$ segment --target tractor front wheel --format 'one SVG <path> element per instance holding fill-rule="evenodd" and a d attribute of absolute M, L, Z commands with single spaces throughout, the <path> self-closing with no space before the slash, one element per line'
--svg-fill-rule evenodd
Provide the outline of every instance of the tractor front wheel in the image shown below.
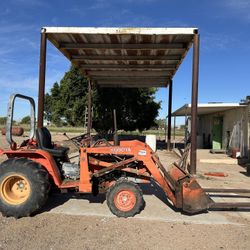
<path fill-rule="evenodd" d="M 50 185 L 48 179 L 48 175 L 47 171 L 43 169 L 41 165 L 25 158 L 12 158 L 14 159 L 9 159 L 0 165 L 0 210 L 4 216 L 12 216 L 18 218 L 28 216 L 40 209 L 43 206 L 47 199 Z"/>
<path fill-rule="evenodd" d="M 107 204 L 111 212 L 115 215 L 119 217 L 132 217 L 142 211 L 145 205 L 145 201 L 144 201 L 142 192 L 139 186 L 133 182 L 129 181 L 125 179 L 122 179 L 117 181 L 114 185 L 110 187 L 106 194 Z"/>

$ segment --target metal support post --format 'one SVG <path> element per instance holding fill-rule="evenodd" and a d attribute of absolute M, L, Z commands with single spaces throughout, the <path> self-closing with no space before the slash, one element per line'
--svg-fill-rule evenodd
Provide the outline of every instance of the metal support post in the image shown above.
<path fill-rule="evenodd" d="M 91 132 L 92 118 L 92 89 L 91 82 L 92 81 L 88 80 L 88 120 L 87 133 L 89 137 Z"/>
<path fill-rule="evenodd" d="M 171 151 L 171 126 L 172 110 L 172 83 L 173 83 L 171 79 L 169 85 L 169 90 L 168 107 L 168 126 L 167 143 L 167 150 Z"/>
<path fill-rule="evenodd" d="M 165 120 L 164 118 L 164 132 L 165 140 L 165 144 L 167 141 L 167 116 Z"/>
<path fill-rule="evenodd" d="M 174 131 L 173 140 L 174 140 L 173 144 L 173 148 L 175 148 L 176 144 L 176 140 L 175 142 L 176 138 L 176 116 L 174 116 Z"/>
<path fill-rule="evenodd" d="M 38 102 L 38 112 L 37 127 L 39 128 L 43 127 L 44 106 L 45 85 L 45 81 L 46 65 L 46 55 L 47 39 L 47 35 L 45 32 L 45 30 L 42 30 L 41 33 L 40 52 L 40 56 L 39 75 L 39 83 Z"/>
<path fill-rule="evenodd" d="M 189 172 L 192 174 L 196 174 L 197 156 L 197 113 L 198 93 L 198 87 L 199 67 L 199 34 L 195 34 L 194 36 L 193 49 L 193 58 L 192 79 L 192 96 L 191 117 L 191 144 L 190 167 Z"/>
<path fill-rule="evenodd" d="M 117 124 L 116 109 L 114 109 L 113 112 L 114 126 L 114 136 L 113 134 L 114 138 L 114 145 L 117 146 L 119 145 L 118 141 L 118 137 Z"/>

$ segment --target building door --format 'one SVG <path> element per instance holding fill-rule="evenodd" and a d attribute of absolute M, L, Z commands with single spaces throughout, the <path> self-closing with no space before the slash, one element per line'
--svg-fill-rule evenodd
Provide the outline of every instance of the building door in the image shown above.
<path fill-rule="evenodd" d="M 213 121 L 212 136 L 213 134 L 212 141 L 212 148 L 215 149 L 222 149 L 222 134 L 223 122 L 223 118 L 221 117 L 215 117 L 214 116 Z"/>

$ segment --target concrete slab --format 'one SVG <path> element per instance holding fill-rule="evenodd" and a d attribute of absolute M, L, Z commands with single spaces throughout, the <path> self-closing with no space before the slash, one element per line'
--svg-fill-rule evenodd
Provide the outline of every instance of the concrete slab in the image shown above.
<path fill-rule="evenodd" d="M 135 216 L 136 219 L 146 220 L 168 222 L 179 223 L 202 224 L 230 224 L 241 225 L 240 219 L 250 220 L 250 212 L 232 212 L 210 211 L 211 212 L 190 216 L 184 215 L 172 208 L 163 191 L 154 182 L 150 185 L 141 185 L 146 203 L 146 207 L 140 214 Z M 52 203 L 52 207 L 48 209 L 49 213 L 64 214 L 84 216 L 98 216 L 106 218 L 115 217 L 109 210 L 106 203 L 104 194 L 94 198 L 92 195 L 78 195 L 74 196 L 67 194 L 65 196 L 57 195 L 55 199 Z M 240 165 L 217 164 L 199 163 L 198 166 L 198 173 L 196 177 L 203 187 L 244 188 L 250 188 L 250 178 L 241 173 L 245 170 Z M 176 154 L 162 150 L 158 150 L 157 153 L 161 161 L 166 168 L 173 162 L 178 160 Z M 228 176 L 224 178 L 216 177 L 208 177 L 204 176 L 204 172 L 212 172 L 218 171 L 227 173 Z M 217 198 L 214 200 L 221 201 L 226 201 L 222 198 Z M 216 155 L 211 154 L 211 158 Z M 53 202 L 56 204 L 53 206 Z"/>
<path fill-rule="evenodd" d="M 229 158 L 225 158 L 227 159 L 200 159 L 199 162 L 202 163 L 220 164 L 226 164 L 233 165 L 238 163 L 237 159 Z"/>
<path fill-rule="evenodd" d="M 220 164 L 237 164 L 238 162 L 238 160 L 236 159 L 234 159 L 225 154 L 212 154 L 209 149 L 198 149 L 197 152 L 197 158 L 198 162 L 203 163 Z"/>
<path fill-rule="evenodd" d="M 139 214 L 134 217 L 142 220 L 153 221 L 170 222 L 177 223 L 200 224 L 220 225 L 225 224 L 229 224 L 241 226 L 242 224 L 237 222 L 236 220 L 230 220 L 225 212 L 220 212 L 216 211 L 194 215 L 190 216 L 182 214 L 174 209 L 168 201 L 164 193 L 156 184 L 152 183 L 151 185 L 147 185 L 141 186 L 144 194 L 144 198 L 146 202 L 146 206 L 144 210 Z M 105 195 L 100 195 L 96 197 L 88 194 L 81 195 L 61 194 L 57 194 L 52 197 L 48 203 L 47 207 L 45 207 L 44 212 L 56 214 L 60 214 L 84 216 L 98 216 L 106 218 L 115 217 L 109 210 L 105 200 Z M 241 217 L 245 215 L 240 214 Z"/>

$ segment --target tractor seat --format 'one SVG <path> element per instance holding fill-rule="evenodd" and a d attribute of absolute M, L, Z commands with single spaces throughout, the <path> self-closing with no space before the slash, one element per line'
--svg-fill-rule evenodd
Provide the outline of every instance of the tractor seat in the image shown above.
<path fill-rule="evenodd" d="M 46 127 L 41 127 L 43 128 L 37 128 L 36 133 L 36 137 L 38 145 L 38 148 L 44 150 L 48 152 L 53 156 L 58 158 L 62 158 L 66 156 L 69 150 L 69 148 L 65 147 L 54 147 L 54 146 L 51 139 L 51 135 L 49 131 Z"/>

